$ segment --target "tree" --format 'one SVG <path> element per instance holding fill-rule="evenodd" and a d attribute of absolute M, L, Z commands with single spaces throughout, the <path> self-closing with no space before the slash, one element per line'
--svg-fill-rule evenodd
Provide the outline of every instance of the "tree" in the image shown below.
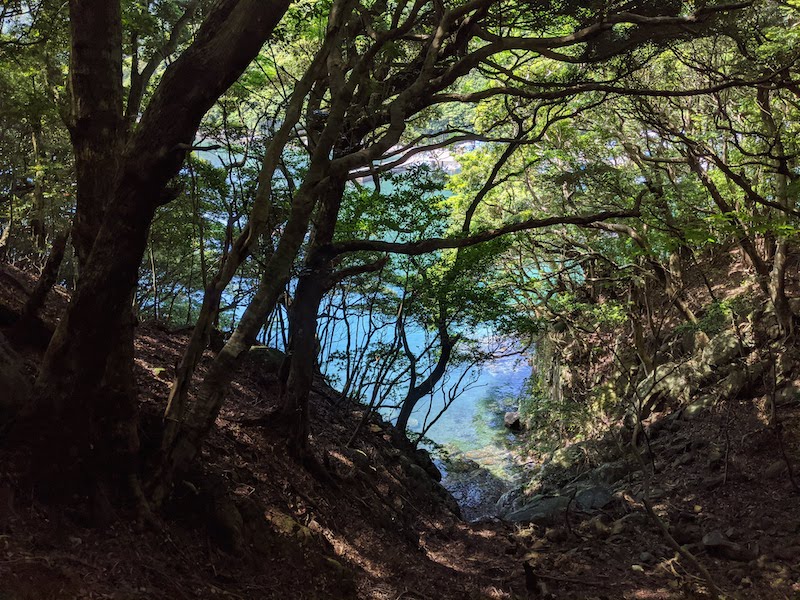
<path fill-rule="evenodd" d="M 586 15 L 570 4 L 559 15 L 515 5 L 508 31 L 499 15 L 499 4 L 487 0 L 440 10 L 435 4 L 399 5 L 391 11 L 361 9 L 357 13 L 349 2 L 333 3 L 326 35 L 313 63 L 322 62 L 328 73 L 315 77 L 311 70 L 300 81 L 297 103 L 309 95 L 305 131 L 308 135 L 310 158 L 306 175 L 294 194 L 282 235 L 266 265 L 266 274 L 239 324 L 201 382 L 196 403 L 175 412 L 163 445 L 165 458 L 156 487 L 164 494 L 164 483 L 194 459 L 223 404 L 226 390 L 243 355 L 247 352 L 284 289 L 314 213 L 337 212 L 338 194 L 327 194 L 328 185 L 338 186 L 354 170 L 363 169 L 384 157 L 403 137 L 408 119 L 445 102 L 474 102 L 497 96 L 516 96 L 532 100 L 557 100 L 590 90 L 625 92 L 625 87 L 576 77 L 565 84 L 517 77 L 494 61 L 501 59 L 514 64 L 516 51 L 558 62 L 604 62 L 652 40 L 702 34 L 714 15 L 743 5 L 708 7 L 681 17 L 624 11 Z M 335 255 L 352 251 L 385 251 L 418 254 L 442 248 L 466 246 L 520 230 L 565 222 L 591 222 L 618 214 L 613 212 L 599 215 L 528 220 L 471 236 L 399 245 L 372 240 L 333 243 L 331 250 Z M 461 94 L 447 91 L 467 74 L 486 64 L 494 76 L 481 91 Z M 443 145 L 458 135 L 449 130 L 426 134 L 422 139 L 439 136 Z M 268 216 L 268 195 L 252 212 Z M 269 181 L 274 170 L 266 159 L 262 175 Z M 206 338 L 197 334 L 193 352 L 201 351 Z M 279 137 L 270 160 L 281 150 L 284 140 Z M 335 151 L 342 139 L 347 142 L 345 152 Z M 364 44 L 351 44 L 356 37 Z"/>
<path fill-rule="evenodd" d="M 131 390 L 123 389 L 109 398 L 100 391 L 105 381 L 116 380 L 129 385 L 132 360 L 130 305 L 155 208 L 176 196 L 169 186 L 189 150 L 202 117 L 248 65 L 285 12 L 289 2 L 275 1 L 223 0 L 214 4 L 187 49 L 166 69 L 138 124 L 129 132 L 124 120 L 122 77 L 122 13 L 118 2 L 70 2 L 72 123 L 71 132 L 75 154 L 78 201 L 72 239 L 82 264 L 77 288 L 43 359 L 35 390 L 35 427 L 40 430 L 39 463 L 46 481 L 63 481 L 64 489 L 92 487 L 106 479 L 128 480 L 136 485 L 136 408 Z M 112 355 L 125 355 L 107 373 Z"/>

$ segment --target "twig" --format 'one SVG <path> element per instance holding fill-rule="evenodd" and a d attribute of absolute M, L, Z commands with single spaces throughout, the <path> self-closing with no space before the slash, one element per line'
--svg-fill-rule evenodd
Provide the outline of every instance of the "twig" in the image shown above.
<path fill-rule="evenodd" d="M 689 550 L 679 544 L 672 535 L 662 519 L 655 513 L 649 498 L 649 475 L 647 471 L 647 466 L 639 450 L 635 438 L 632 441 L 634 452 L 640 463 L 643 471 L 643 495 L 642 502 L 648 515 L 656 524 L 669 544 L 682 556 L 688 560 L 702 575 L 710 589 L 711 595 L 713 599 L 717 599 L 723 595 L 709 572 Z"/>
<path fill-rule="evenodd" d="M 419 592 L 414 590 L 410 590 L 406 589 L 397 596 L 394 600 L 400 600 L 408 595 L 413 595 L 418 597 L 423 600 L 430 600 L 429 597 Z"/>
<path fill-rule="evenodd" d="M 560 582 L 595 586 L 603 585 L 604 582 L 596 580 L 584 580 L 564 577 L 534 572 L 535 576 L 543 579 L 547 579 Z M 608 579 L 608 576 L 597 574 L 596 577 L 603 579 Z"/>
<path fill-rule="evenodd" d="M 776 361 L 772 355 L 772 350 L 770 347 L 770 361 L 772 364 L 772 382 L 769 400 L 770 404 L 770 426 L 773 430 L 778 444 L 778 449 L 786 465 L 788 477 L 795 491 L 800 494 L 800 486 L 795 478 L 792 464 L 787 453 L 783 442 L 782 429 L 782 425 L 778 419 L 777 414 L 776 389 L 777 387 L 777 372 Z"/>
<path fill-rule="evenodd" d="M 569 535 L 575 535 L 571 527 L 569 519 L 569 509 L 577 494 L 578 489 L 579 488 L 575 487 L 566 507 L 564 516 L 565 524 L 567 531 Z"/>

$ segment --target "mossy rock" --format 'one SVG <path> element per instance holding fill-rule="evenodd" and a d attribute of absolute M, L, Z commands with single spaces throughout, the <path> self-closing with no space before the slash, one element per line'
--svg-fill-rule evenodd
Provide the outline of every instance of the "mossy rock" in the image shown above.
<path fill-rule="evenodd" d="M 292 517 L 272 507 L 266 510 L 264 514 L 265 518 L 279 534 L 292 537 L 303 545 L 307 544 L 313 541 L 314 535 L 312 531 L 307 527 L 299 523 Z"/>
<path fill-rule="evenodd" d="M 252 346 L 248 353 L 248 359 L 257 362 L 265 371 L 274 373 L 278 372 L 286 356 L 284 352 L 275 348 L 264 346 Z"/>

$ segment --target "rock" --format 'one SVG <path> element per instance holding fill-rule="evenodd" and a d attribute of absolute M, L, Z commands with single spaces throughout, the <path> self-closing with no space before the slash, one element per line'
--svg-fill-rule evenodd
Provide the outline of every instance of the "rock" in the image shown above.
<path fill-rule="evenodd" d="M 768 479 L 774 479 L 780 477 L 787 469 L 785 461 L 781 460 L 776 460 L 769 465 L 764 472 L 764 477 Z"/>
<path fill-rule="evenodd" d="M 602 537 L 606 537 L 611 534 L 612 530 L 603 520 L 601 516 L 596 516 L 590 520 L 590 526 L 598 536 Z"/>
<path fill-rule="evenodd" d="M 753 380 L 757 380 L 761 373 L 752 373 L 747 369 L 735 369 L 724 379 L 719 383 L 718 390 L 718 399 L 721 401 L 735 399 L 744 388 Z M 753 366 L 764 365 L 762 363 Z"/>
<path fill-rule="evenodd" d="M 693 354 L 698 347 L 698 332 L 688 330 L 683 332 L 680 339 L 680 346 L 684 354 Z"/>
<path fill-rule="evenodd" d="M 800 387 L 796 381 L 792 381 L 782 387 L 776 391 L 775 400 L 776 406 L 785 406 L 791 404 L 797 404 L 800 400 Z"/>
<path fill-rule="evenodd" d="M 725 483 L 725 475 L 721 473 L 707 478 L 703 482 L 703 487 L 706 489 L 713 489 Z"/>
<path fill-rule="evenodd" d="M 455 473 L 468 473 L 480 469 L 480 465 L 475 461 L 462 456 L 450 457 L 446 463 L 446 470 Z"/>
<path fill-rule="evenodd" d="M 510 513 L 506 516 L 506 520 L 513 522 L 527 522 L 539 525 L 546 525 L 551 524 L 562 517 L 570 501 L 569 497 L 561 496 L 546 497 L 542 496 L 536 496 L 529 502 L 520 509 Z"/>
<path fill-rule="evenodd" d="M 639 562 L 643 563 L 648 565 L 654 563 L 656 560 L 655 556 L 649 552 L 644 552 L 640 553 L 639 558 Z"/>
<path fill-rule="evenodd" d="M 687 421 L 694 420 L 702 414 L 714 404 L 715 399 L 709 396 L 709 397 L 702 398 L 686 406 L 681 412 L 681 418 Z"/>
<path fill-rule="evenodd" d="M 634 463 L 626 461 L 615 461 L 617 462 L 606 463 L 602 464 L 591 472 L 590 478 L 599 484 L 611 485 L 624 478 L 639 469 Z"/>
<path fill-rule="evenodd" d="M 278 373 L 283 362 L 286 356 L 285 353 L 278 349 L 265 346 L 252 346 L 247 354 L 248 360 L 257 362 L 259 366 L 264 372 L 273 373 Z"/>
<path fill-rule="evenodd" d="M 612 536 L 616 536 L 620 535 L 625 531 L 626 527 L 626 523 L 620 519 L 616 521 L 612 524 L 610 533 Z"/>
<path fill-rule="evenodd" d="M 701 530 L 697 525 L 690 523 L 679 523 L 671 528 L 671 533 L 677 542 L 681 545 L 691 544 L 697 542 L 701 537 Z"/>
<path fill-rule="evenodd" d="M 702 361 L 712 367 L 728 364 L 741 355 L 743 349 L 739 337 L 735 331 L 729 330 L 725 330 L 712 338 L 707 346 L 703 349 L 702 356 Z"/>
<path fill-rule="evenodd" d="M 440 482 L 442 478 L 442 474 L 436 466 L 428 451 L 420 448 L 415 450 L 415 455 L 416 461 L 435 481 Z"/>
<path fill-rule="evenodd" d="M 676 457 L 672 463 L 672 467 L 675 468 L 679 467 L 684 466 L 692 462 L 694 458 L 693 454 L 687 452 Z"/>
<path fill-rule="evenodd" d="M 427 487 L 427 484 L 431 483 L 431 478 L 427 471 L 415 463 L 410 463 L 407 468 L 407 472 L 410 478 L 423 487 Z"/>
<path fill-rule="evenodd" d="M 269 508 L 264 515 L 265 519 L 270 522 L 275 530 L 281 534 L 296 538 L 301 544 L 305 544 L 309 542 L 313 539 L 313 532 L 307 527 L 299 523 L 292 517 L 274 508 Z"/>
<path fill-rule="evenodd" d="M 656 404 L 663 400 L 682 402 L 686 402 L 697 388 L 696 375 L 688 364 L 670 363 L 662 364 L 655 368 L 652 374 L 648 376 L 637 385 L 636 397 L 644 399 L 641 418 L 647 418 Z"/>
<path fill-rule="evenodd" d="M 523 429 L 522 424 L 520 417 L 520 414 L 517 410 L 512 412 L 506 412 L 504 416 L 504 426 L 512 431 L 520 431 Z"/>
<path fill-rule="evenodd" d="M 522 488 L 514 488 L 503 493 L 497 501 L 496 504 L 496 514 L 501 517 L 520 508 L 524 499 L 524 493 Z"/>
<path fill-rule="evenodd" d="M 244 548 L 244 522 L 242 516 L 233 500 L 224 495 L 213 499 L 208 529 L 210 536 L 224 551 L 237 555 L 241 554 Z"/>
<path fill-rule="evenodd" d="M 566 540 L 568 536 L 566 529 L 563 527 L 552 527 L 548 528 L 545 534 L 545 538 L 549 541 L 556 543 L 562 542 Z"/>
<path fill-rule="evenodd" d="M 7 339 L 0 332 L 0 391 L 0 418 L 12 416 L 23 407 L 29 396 L 31 390 L 30 385 L 23 373 L 23 362 L 21 358 L 11 346 Z"/>
<path fill-rule="evenodd" d="M 460 519 L 463 519 L 461 507 L 450 491 L 445 488 L 439 483 L 429 480 L 430 487 L 426 493 L 426 497 L 431 499 L 435 503 L 441 506 Z"/>
<path fill-rule="evenodd" d="M 726 559 L 742 562 L 746 562 L 757 559 L 758 553 L 740 544 L 730 541 L 721 531 L 715 530 L 703 536 L 702 541 L 705 548 L 713 555 Z"/>
<path fill-rule="evenodd" d="M 720 468 L 723 464 L 724 458 L 723 454 L 721 450 L 716 444 L 712 444 L 709 450 L 707 460 L 707 466 L 709 470 L 716 470 Z"/>
<path fill-rule="evenodd" d="M 613 496 L 611 490 L 604 486 L 594 486 L 580 491 L 575 496 L 575 505 L 580 509 L 585 511 L 602 509 L 609 505 L 613 500 Z"/>

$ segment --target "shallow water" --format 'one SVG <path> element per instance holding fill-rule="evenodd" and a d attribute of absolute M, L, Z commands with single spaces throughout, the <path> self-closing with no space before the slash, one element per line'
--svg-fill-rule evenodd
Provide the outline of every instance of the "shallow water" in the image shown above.
<path fill-rule="evenodd" d="M 512 450 L 518 438 L 503 426 L 505 412 L 517 410 L 521 393 L 531 370 L 527 361 L 517 357 L 505 357 L 493 360 L 483 367 L 474 386 L 457 399 L 428 432 L 428 436 L 436 445 L 434 449 L 437 465 L 443 473 L 442 483 L 454 496 L 461 507 L 466 519 L 471 520 L 495 515 L 496 502 L 503 493 L 518 485 L 523 473 Z M 414 415 L 423 418 L 425 409 L 420 409 Z M 412 429 L 420 427 L 418 422 L 412 424 Z M 469 461 L 473 461 L 476 466 L 472 469 Z"/>
<path fill-rule="evenodd" d="M 499 356 L 478 367 L 453 364 L 435 394 L 420 401 L 409 422 L 409 428 L 414 432 L 421 432 L 425 426 L 433 421 L 421 446 L 431 450 L 443 475 L 443 483 L 459 501 L 468 519 L 491 515 L 497 498 L 518 481 L 520 470 L 510 449 L 516 441 L 515 435 L 505 428 L 503 423 L 505 412 L 518 410 L 520 396 L 531 371 L 528 360 L 520 355 L 499 355 L 501 350 L 507 352 L 510 345 L 493 336 L 489 328 L 480 328 L 469 333 L 483 340 L 487 353 L 491 347 Z M 346 332 L 340 325 L 331 337 L 331 344 L 326 350 L 323 363 L 325 374 L 340 382 L 345 376 L 343 361 L 329 358 L 337 355 L 346 356 L 348 349 L 361 346 L 366 324 L 363 316 L 349 316 L 339 322 L 350 324 Z M 426 332 L 417 326 L 407 330 L 409 344 L 418 357 L 429 342 Z M 455 387 L 460 391 L 445 412 L 437 417 Z M 381 410 L 385 418 L 395 421 L 398 410 Z M 387 329 L 384 335 L 393 335 L 393 329 Z M 406 392 L 398 389 L 399 398 Z M 372 391 L 368 386 L 365 395 Z M 350 344 L 345 343 L 349 334 Z"/>

